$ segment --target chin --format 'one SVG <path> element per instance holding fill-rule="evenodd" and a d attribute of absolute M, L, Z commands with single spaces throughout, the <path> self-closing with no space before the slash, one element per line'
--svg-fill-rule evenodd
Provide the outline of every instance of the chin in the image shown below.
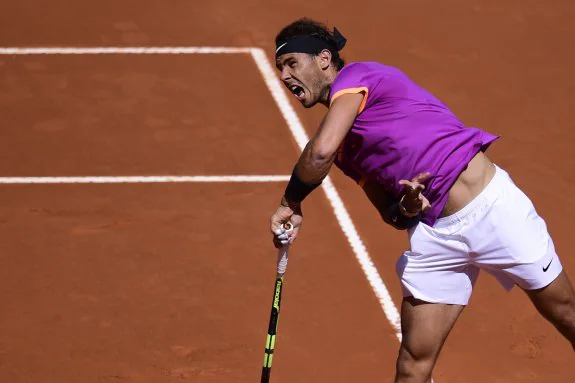
<path fill-rule="evenodd" d="M 304 99 L 301 103 L 304 107 L 305 108 L 311 108 L 317 104 L 317 102 L 316 100 L 312 100 Z"/>

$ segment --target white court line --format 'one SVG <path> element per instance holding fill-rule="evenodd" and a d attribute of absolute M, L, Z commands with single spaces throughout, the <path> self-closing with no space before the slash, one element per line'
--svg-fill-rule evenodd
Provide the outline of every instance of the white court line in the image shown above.
<path fill-rule="evenodd" d="M 0 55 L 67 55 L 106 54 L 139 54 L 143 55 L 154 54 L 169 54 L 173 55 L 182 54 L 227 54 L 250 53 L 255 48 L 233 47 L 27 47 L 0 47 Z"/>
<path fill-rule="evenodd" d="M 215 182 L 219 183 L 226 182 L 242 182 L 246 183 L 253 182 L 282 182 L 289 181 L 290 176 L 270 175 L 238 175 L 234 176 L 103 176 L 61 177 L 0 177 L 0 184 L 98 184 L 121 183 L 211 183 Z"/>
<path fill-rule="evenodd" d="M 237 53 L 250 53 L 263 77 L 266 84 L 286 121 L 291 132 L 302 151 L 309 139 L 296 113 L 292 107 L 281 84 L 277 78 L 273 68 L 263 50 L 259 48 L 199 47 L 94 47 L 90 48 L 76 47 L 47 47 L 45 48 L 0 48 L 0 55 L 63 54 L 214 54 Z M 368 253 L 366 248 L 358 233 L 352 220 L 330 178 L 328 176 L 323 182 L 322 187 L 334 211 L 340 225 L 353 250 L 355 255 L 375 294 L 378 299 L 385 314 L 395 331 L 397 338 L 401 340 L 400 315 L 392 300 L 388 290 Z"/>
<path fill-rule="evenodd" d="M 400 315 L 378 271 L 369 255 L 365 246 L 358 233 L 348 212 L 330 178 L 326 177 L 322 186 L 333 209 L 340 225 L 351 246 L 360 265 L 381 305 L 384 312 L 395 332 L 396 337 L 401 341 Z M 282 86 L 277 77 L 275 72 L 264 51 L 258 48 L 252 49 L 252 55 L 267 85 L 300 149 L 303 150 L 309 139 L 295 111 L 291 105 Z"/>

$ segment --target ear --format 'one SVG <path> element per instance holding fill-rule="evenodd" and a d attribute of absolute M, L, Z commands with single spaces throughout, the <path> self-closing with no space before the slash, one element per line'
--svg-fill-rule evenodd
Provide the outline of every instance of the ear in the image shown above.
<path fill-rule="evenodd" d="M 318 55 L 318 61 L 319 65 L 322 70 L 327 70 L 331 64 L 331 61 L 332 55 L 330 51 L 326 49 L 323 49 Z"/>

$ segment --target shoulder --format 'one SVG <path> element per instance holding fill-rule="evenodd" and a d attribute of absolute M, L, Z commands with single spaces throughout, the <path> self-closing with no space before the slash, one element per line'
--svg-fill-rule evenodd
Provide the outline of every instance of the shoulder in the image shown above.
<path fill-rule="evenodd" d="M 334 85 L 345 80 L 354 79 L 360 81 L 367 81 L 372 78 L 379 78 L 392 76 L 402 73 L 399 69 L 376 62 L 353 62 L 344 66 L 340 71 L 334 81 Z"/>
<path fill-rule="evenodd" d="M 376 62 L 354 62 L 348 64 L 341 69 L 331 85 L 331 94 L 332 96 L 345 89 L 360 88 L 372 88 L 378 85 L 383 80 L 402 75 L 402 73 L 399 69 Z"/>
<path fill-rule="evenodd" d="M 398 69 L 375 62 L 352 62 L 343 67 L 339 72 L 331 85 L 330 96 L 330 104 L 339 97 L 344 94 L 355 93 L 362 93 L 365 97 L 361 109 L 362 111 L 368 94 L 376 89 L 381 81 L 388 77 L 392 76 Z"/>

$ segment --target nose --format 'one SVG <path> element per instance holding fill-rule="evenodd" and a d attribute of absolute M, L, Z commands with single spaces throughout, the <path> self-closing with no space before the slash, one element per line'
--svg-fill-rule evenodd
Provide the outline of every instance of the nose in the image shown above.
<path fill-rule="evenodd" d="M 287 68 L 283 68 L 281 74 L 281 80 L 285 82 L 291 79 L 291 74 L 290 74 L 288 69 Z"/>

